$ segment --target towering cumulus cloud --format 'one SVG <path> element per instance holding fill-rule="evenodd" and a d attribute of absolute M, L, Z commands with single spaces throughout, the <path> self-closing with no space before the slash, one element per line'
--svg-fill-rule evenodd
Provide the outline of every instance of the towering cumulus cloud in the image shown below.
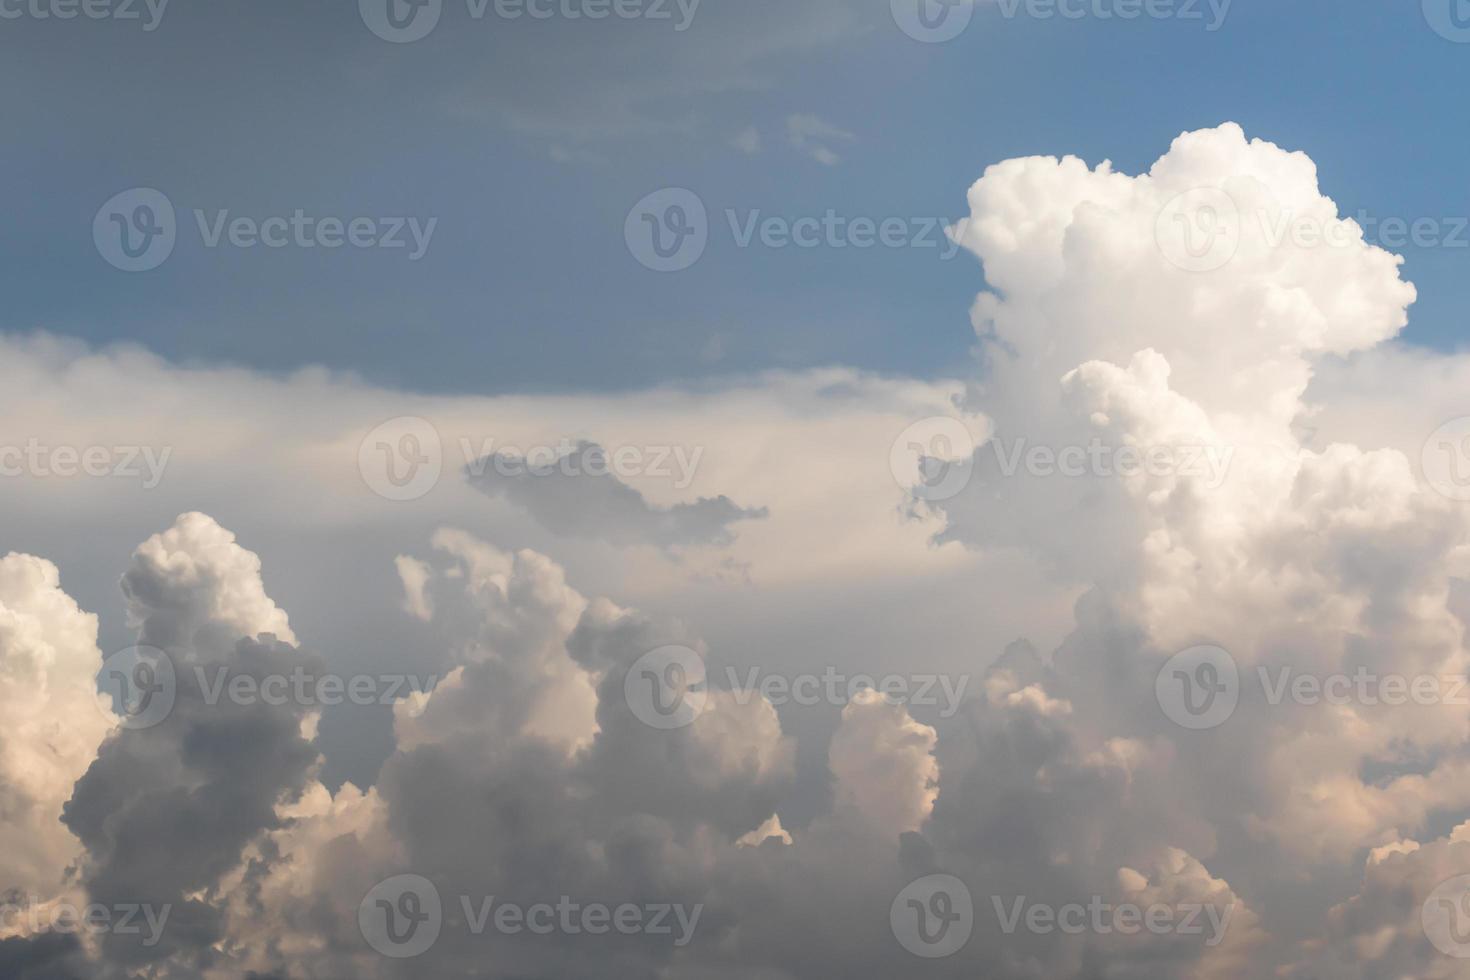
<path fill-rule="evenodd" d="M 987 436 L 977 447 L 920 446 L 962 478 L 944 495 L 888 482 L 889 445 L 904 423 L 866 406 L 880 382 L 842 376 L 771 380 L 789 393 L 820 389 L 799 413 L 840 462 L 865 428 L 882 428 L 867 465 L 832 464 L 826 485 L 780 448 L 781 407 L 741 391 L 738 433 L 708 455 L 721 481 L 682 498 L 607 484 L 628 507 L 582 507 L 602 491 L 559 476 L 551 510 L 533 477 L 495 483 L 458 472 L 408 514 L 358 506 L 311 517 L 385 546 L 337 607 L 393 614 L 402 671 L 419 676 L 377 702 L 394 739 L 373 779 L 336 785 L 318 699 L 264 696 L 274 678 L 365 671 L 326 608 L 289 618 L 266 590 L 261 560 L 210 517 L 190 512 L 137 548 L 121 586 L 139 648 L 120 676 L 167 703 L 98 697 L 97 622 L 61 592 L 55 566 L 23 555 L 0 560 L 0 795 L 3 886 L 35 905 L 147 909 L 138 929 L 66 930 L 11 907 L 0 942 L 5 976 L 291 977 L 928 977 L 1356 980 L 1470 976 L 1470 714 L 1464 709 L 1467 506 L 1422 481 L 1418 451 L 1435 425 L 1391 407 L 1395 380 L 1467 377 L 1467 361 L 1396 348 L 1415 290 L 1320 190 L 1313 162 L 1227 126 L 1181 136 L 1147 174 L 1131 176 L 1069 157 L 1010 160 L 986 170 L 954 235 L 981 260 L 989 287 L 972 308 L 983 362 L 954 410 Z M 849 636 L 896 621 L 886 670 L 945 665 L 958 702 L 950 712 L 862 686 L 807 714 L 791 686 L 742 685 L 732 662 L 794 672 L 816 662 L 856 674 Z M 281 435 L 281 468 L 357 445 L 340 430 L 388 395 L 315 377 L 289 383 L 231 376 L 220 388 L 242 404 L 310 405 L 311 431 Z M 269 452 L 272 410 L 232 413 L 236 443 Z M 692 500 L 729 506 L 693 532 L 664 525 Z M 486 530 L 508 501 L 538 519 L 525 535 Z M 947 589 L 951 640 L 937 644 L 924 596 Z M 1024 625 L 998 644 L 975 624 L 994 609 Z M 500 407 L 532 417 L 570 411 L 552 398 Z M 802 658 L 768 649 L 780 628 L 803 635 Z M 312 464 L 298 476 L 328 499 L 341 488 Z M 932 415 L 948 394 L 937 388 L 902 395 Z M 162 387 L 189 380 L 139 360 Z M 91 368 L 104 387 L 120 363 L 97 358 Z M 443 403 L 442 414 L 471 416 L 485 405 Z M 668 596 L 691 597 L 686 618 L 669 614 Z M 273 540 L 255 508 L 248 535 Z"/>
<path fill-rule="evenodd" d="M 60 822 L 62 808 L 114 721 L 110 706 L 97 694 L 96 679 L 102 664 L 95 617 L 82 611 L 61 589 L 57 567 L 46 561 L 13 553 L 0 560 L 0 703 L 6 705 L 0 739 L 0 910 L 0 974 L 50 970 L 64 976 L 77 952 L 77 940 L 69 935 L 44 936 L 42 928 L 58 905 L 75 899 L 80 893 L 70 869 L 81 853 L 81 843 Z"/>

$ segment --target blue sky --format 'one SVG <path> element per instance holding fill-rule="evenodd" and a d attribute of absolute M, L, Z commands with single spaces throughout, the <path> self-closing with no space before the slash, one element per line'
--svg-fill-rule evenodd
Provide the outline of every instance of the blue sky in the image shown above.
<path fill-rule="evenodd" d="M 0 81 L 26 97 L 6 101 L 9 144 L 0 172 L 18 194 L 0 256 L 7 271 L 5 330 L 45 329 L 101 342 L 134 340 L 172 359 L 232 362 L 276 371 L 320 363 L 414 390 L 470 392 L 613 389 L 770 368 L 834 364 L 929 377 L 960 373 L 972 340 L 966 309 L 985 281 L 973 257 L 930 249 L 739 248 L 724 214 L 925 219 L 962 217 L 965 190 L 987 165 L 1021 154 L 1072 153 L 1137 173 L 1180 132 L 1228 121 L 1318 160 L 1324 189 L 1345 213 L 1446 221 L 1470 213 L 1463 103 L 1470 47 L 1436 34 L 1421 3 L 1235 0 L 1215 32 L 1201 19 L 1040 19 L 982 2 L 967 30 L 946 44 L 919 43 L 898 30 L 885 0 L 822 0 L 802 5 L 704 0 L 683 33 L 667 21 L 473 20 L 451 0 L 436 31 L 414 44 L 389 44 L 370 33 L 354 4 L 191 5 L 174 0 L 152 32 L 135 22 L 21 18 L 0 22 Z M 192 211 L 263 219 L 272 215 L 439 219 L 422 259 L 388 249 L 204 248 Z M 622 227 L 633 202 L 663 186 L 694 189 L 710 211 L 710 247 L 692 269 L 662 274 L 643 269 L 628 252 Z M 166 263 L 148 273 L 122 273 L 101 260 L 89 232 L 101 203 L 130 187 L 159 188 L 179 210 L 179 242 Z M 1470 232 L 1454 247 L 1405 247 L 1406 275 L 1420 288 L 1407 339 L 1447 350 L 1463 344 Z M 810 116 L 840 132 L 824 144 L 841 159 L 823 164 L 787 136 L 790 116 Z M 760 135 L 758 153 L 731 145 L 748 128 Z"/>

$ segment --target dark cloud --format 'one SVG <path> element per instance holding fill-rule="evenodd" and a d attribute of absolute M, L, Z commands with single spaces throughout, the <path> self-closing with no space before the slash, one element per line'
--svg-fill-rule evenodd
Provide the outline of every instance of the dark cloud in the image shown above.
<path fill-rule="evenodd" d="M 733 538 L 732 524 L 768 517 L 767 508 L 742 508 L 723 495 L 665 507 L 649 503 L 642 494 L 609 471 L 608 452 L 594 443 L 582 442 L 574 450 L 551 461 L 495 454 L 471 465 L 466 472 L 470 484 L 493 498 L 503 499 L 523 509 L 547 529 L 561 536 L 599 539 L 618 546 L 645 544 L 666 548 L 728 544 Z M 660 465 L 671 475 L 677 473 L 670 453 L 665 455 Z"/>

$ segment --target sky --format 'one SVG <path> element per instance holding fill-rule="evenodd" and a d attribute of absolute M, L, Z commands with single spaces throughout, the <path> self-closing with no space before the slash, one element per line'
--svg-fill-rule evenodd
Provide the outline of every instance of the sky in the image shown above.
<path fill-rule="evenodd" d="M 1470 980 L 1470 354 L 1464 339 L 1470 225 L 1460 93 L 1470 68 L 1470 7 L 1461 0 L 1342 4 L 1299 0 L 365 0 L 329 3 L 0 0 L 9 225 L 0 239 L 0 879 L 0 980 L 322 980 L 419 977 L 698 980 L 921 977 L 1014 980 Z"/>
<path fill-rule="evenodd" d="M 146 7 L 138 20 L 11 19 L 0 39 L 6 87 L 25 94 L 5 107 L 7 128 L 18 135 L 0 163 L 6 183 L 26 189 L 5 236 L 9 331 L 47 330 L 99 342 L 133 340 L 169 357 L 236 363 L 278 372 L 318 363 L 418 391 L 613 390 L 753 371 L 835 364 L 935 378 L 967 363 L 972 334 L 961 312 L 984 278 L 973 258 L 930 247 L 740 247 L 725 215 L 800 216 L 951 221 L 965 214 L 960 191 L 987 165 L 1022 154 L 1069 154 L 1135 171 L 1177 133 L 1230 120 L 1323 160 L 1323 189 L 1348 213 L 1409 220 L 1470 215 L 1461 167 L 1467 135 L 1456 119 L 1466 51 L 1435 32 L 1419 3 L 1253 2 L 1183 8 L 1164 19 L 1079 18 L 1030 16 L 1052 8 L 980 3 L 958 37 L 930 44 L 906 36 L 884 2 L 828 0 L 803 6 L 705 1 L 687 18 L 671 3 L 668 19 L 504 19 L 455 1 L 429 35 L 408 45 L 383 42 L 351 5 L 262 2 L 245 5 L 166 4 L 154 30 Z M 263 219 L 301 209 L 309 216 L 438 219 L 426 251 L 207 248 L 193 211 Z M 146 274 L 125 274 L 100 260 L 90 232 L 95 212 L 117 191 L 156 187 L 177 206 L 185 232 L 166 264 Z M 622 234 L 627 212 L 645 195 L 668 186 L 693 189 L 707 205 L 714 234 L 699 263 L 677 274 L 654 274 L 633 260 Z M 1445 351 L 1461 344 L 1467 235 L 1402 248 L 1409 278 L 1424 288 L 1406 338 Z M 833 129 L 828 163 L 793 143 L 793 117 Z"/>

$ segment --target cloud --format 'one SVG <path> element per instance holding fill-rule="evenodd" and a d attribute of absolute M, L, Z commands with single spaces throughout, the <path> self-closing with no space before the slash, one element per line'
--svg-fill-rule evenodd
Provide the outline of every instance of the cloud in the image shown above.
<path fill-rule="evenodd" d="M 787 135 L 791 146 L 820 163 L 830 166 L 837 164 L 841 158 L 829 145 L 835 143 L 850 143 L 856 140 L 855 135 L 810 114 L 794 114 L 787 117 Z"/>
<path fill-rule="evenodd" d="M 241 863 L 244 848 L 264 832 L 282 826 L 276 804 L 296 800 L 305 792 L 319 758 L 307 735 L 309 706 L 290 701 L 211 696 L 210 677 L 219 691 L 245 677 L 262 684 L 268 676 L 289 676 L 296 667 L 320 677 L 322 664 L 266 629 L 290 635 L 283 615 L 263 593 L 257 557 L 234 543 L 233 536 L 202 514 L 190 513 L 139 547 L 123 583 L 140 640 L 162 651 L 168 659 L 155 675 L 173 700 L 171 710 L 154 724 L 118 729 L 104 743 L 62 810 L 61 819 L 86 847 L 80 874 L 91 902 L 108 906 L 154 909 L 167 928 L 140 935 L 112 929 L 102 937 L 102 958 L 133 967 L 173 960 L 190 969 L 207 970 L 216 958 L 215 945 L 226 937 L 225 907 L 217 891 L 223 878 Z M 270 864 L 263 859 L 254 871 L 260 874 Z"/>
<path fill-rule="evenodd" d="M 731 145 L 748 156 L 753 156 L 759 153 L 762 147 L 762 140 L 759 130 L 752 125 L 742 130 L 731 139 Z"/>
<path fill-rule="evenodd" d="M 668 548 L 690 545 L 722 545 L 732 541 L 731 525 L 738 521 L 766 518 L 766 508 L 741 508 L 724 495 L 666 507 L 651 505 L 639 492 L 621 481 L 614 470 L 622 456 L 620 449 L 611 454 L 595 443 L 583 442 L 558 457 L 534 459 L 501 453 L 467 464 L 469 482 L 493 498 L 504 499 L 525 510 L 550 531 L 562 535 L 597 538 L 618 545 L 648 544 Z M 640 459 L 649 455 L 649 473 L 673 475 L 676 487 L 688 486 L 703 450 L 697 449 L 689 454 L 681 447 L 661 447 L 637 454 Z"/>
<path fill-rule="evenodd" d="M 30 902 L 50 902 L 68 892 L 64 871 L 80 853 L 80 843 L 60 824 L 61 809 L 115 721 L 110 707 L 96 691 L 96 678 L 104 663 L 97 645 L 97 617 L 84 612 L 61 588 L 58 568 L 48 561 L 13 553 L 0 560 L 0 698 L 6 706 L 4 731 L 0 731 L 0 810 L 5 816 L 0 834 L 5 843 L 0 861 L 0 896 L 14 891 Z M 0 919 L 0 938 L 8 932 L 8 923 Z"/>
<path fill-rule="evenodd" d="M 90 351 L 43 337 L 5 341 L 0 402 L 55 444 L 122 444 L 141 430 L 176 448 L 168 475 L 142 504 L 81 482 L 0 484 L 60 550 L 59 567 L 93 567 L 117 537 L 183 498 L 212 500 L 243 524 L 184 512 L 160 534 L 150 522 L 122 580 L 132 638 L 161 646 L 180 668 L 176 707 L 162 723 L 137 731 L 108 718 L 85 687 L 52 688 L 100 667 L 96 622 L 61 590 L 56 565 L 17 554 L 0 563 L 0 685 L 18 703 L 40 690 L 47 711 L 6 732 L 0 784 L 36 827 L 58 812 L 43 853 L 9 873 L 74 885 L 93 901 L 171 905 L 166 941 L 149 948 L 114 934 L 63 947 L 44 929 L 9 936 L 0 956 L 53 956 L 167 976 L 495 976 L 888 977 L 924 969 L 937 977 L 1356 978 L 1460 975 L 1438 922 L 1467 868 L 1470 736 L 1460 704 L 1354 696 L 1312 702 L 1290 678 L 1464 678 L 1468 517 L 1418 457 L 1470 374 L 1465 357 L 1413 353 L 1392 344 L 1415 296 L 1393 256 L 1349 233 L 1328 247 L 1271 238 L 1282 213 L 1338 221 L 1310 160 L 1226 126 L 1181 136 L 1144 175 L 1047 156 L 997 163 L 969 190 L 970 214 L 952 233 L 981 259 L 990 287 L 973 306 L 982 367 L 969 384 L 921 383 L 834 370 L 610 397 L 417 398 L 312 371 L 286 380 L 171 366 L 134 350 Z M 193 667 L 260 676 L 329 665 L 421 672 L 435 681 L 383 704 L 392 742 L 359 784 L 326 781 L 327 725 L 309 704 L 209 704 Z M 809 707 L 734 683 L 747 663 L 781 675 L 832 670 L 978 675 L 954 718 L 871 691 Z M 524 907 L 567 900 L 699 910 L 686 935 L 472 930 L 488 897 Z M 383 955 L 361 924 L 387 908 L 364 897 L 407 874 L 429 884 L 445 908 L 436 940 L 412 960 Z M 685 486 L 642 472 L 584 479 L 559 470 L 611 446 L 708 446 Z M 415 439 L 395 442 L 410 485 L 436 439 L 444 474 L 485 463 L 408 501 L 374 490 L 370 433 L 406 416 Z M 555 446 L 548 476 L 502 475 L 522 446 Z M 106 532 L 79 545 L 60 528 L 96 499 Z M 1203 718 L 1181 679 L 1232 697 L 1222 718 Z M 913 423 L 939 416 L 946 439 L 918 446 L 923 465 L 911 466 Z M 1212 672 L 1175 670 L 1176 656 L 1205 644 Z M 732 536 L 736 499 L 770 506 Z M 1129 928 L 1123 909 L 1163 912 L 1163 928 Z M 950 928 L 961 941 L 945 957 L 918 958 Z M 1427 407 L 1403 407 L 1404 384 L 1422 386 Z"/>

